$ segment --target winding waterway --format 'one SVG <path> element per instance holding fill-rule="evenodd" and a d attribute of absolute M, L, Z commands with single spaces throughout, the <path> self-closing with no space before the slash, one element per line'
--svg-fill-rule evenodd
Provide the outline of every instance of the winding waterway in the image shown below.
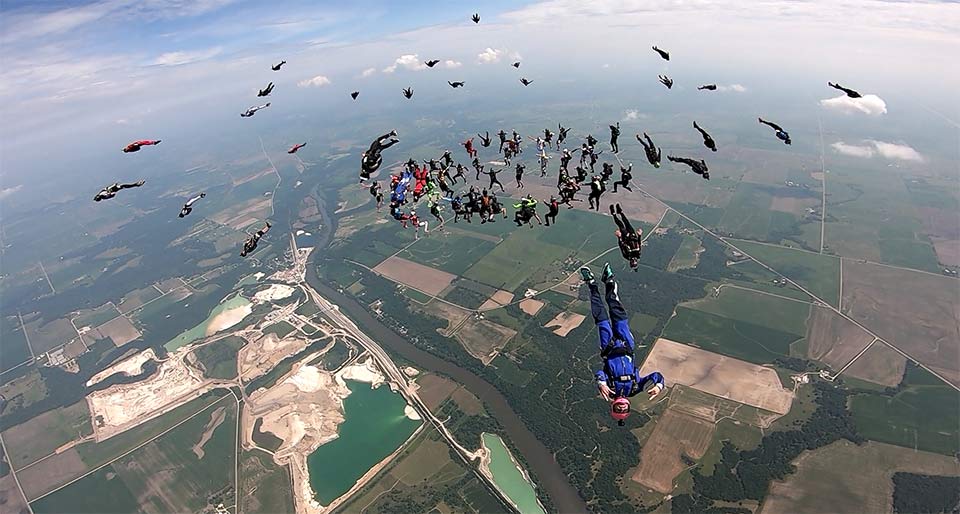
<path fill-rule="evenodd" d="M 536 438 L 510 406 L 505 397 L 491 384 L 474 373 L 422 350 L 378 321 L 359 303 L 323 283 L 317 275 L 315 259 L 329 243 L 335 228 L 335 223 L 329 223 L 331 215 L 322 199 L 318 199 L 318 208 L 326 222 L 319 232 L 313 232 L 317 237 L 317 245 L 306 266 L 307 283 L 328 300 L 334 303 L 364 331 L 388 351 L 402 357 L 422 370 L 430 371 L 449 377 L 466 388 L 483 401 L 505 430 L 505 434 L 517 448 L 538 480 L 540 486 L 561 512 L 586 512 L 587 508 L 577 491 L 570 484 L 565 473 L 546 446 Z"/>

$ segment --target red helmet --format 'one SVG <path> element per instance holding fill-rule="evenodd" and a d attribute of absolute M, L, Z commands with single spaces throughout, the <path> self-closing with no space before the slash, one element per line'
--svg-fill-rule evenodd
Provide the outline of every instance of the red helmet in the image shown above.
<path fill-rule="evenodd" d="M 630 401 L 625 397 L 617 397 L 611 404 L 611 409 L 610 413 L 613 418 L 621 422 L 629 416 L 630 412 Z"/>

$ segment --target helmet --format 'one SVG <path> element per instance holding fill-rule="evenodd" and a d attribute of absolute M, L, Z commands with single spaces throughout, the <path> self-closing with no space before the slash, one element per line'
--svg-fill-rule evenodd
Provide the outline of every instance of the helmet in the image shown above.
<path fill-rule="evenodd" d="M 630 401 L 625 397 L 617 397 L 611 404 L 611 409 L 610 413 L 612 417 L 622 424 L 622 422 L 630 415 Z"/>

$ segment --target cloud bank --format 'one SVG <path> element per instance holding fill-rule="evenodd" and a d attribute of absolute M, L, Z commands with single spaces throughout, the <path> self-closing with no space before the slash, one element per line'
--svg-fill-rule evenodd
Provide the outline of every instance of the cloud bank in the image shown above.
<path fill-rule="evenodd" d="M 740 84 L 731 84 L 729 85 L 718 85 L 718 91 L 725 92 L 730 92 L 743 93 L 747 91 L 746 87 Z"/>
<path fill-rule="evenodd" d="M 448 60 L 444 61 L 444 66 L 449 69 L 451 69 L 458 68 L 462 66 L 462 63 L 458 61 L 454 60 Z"/>
<path fill-rule="evenodd" d="M 907 145 L 886 142 L 874 140 L 866 140 L 861 144 L 849 144 L 841 141 L 833 143 L 831 147 L 838 153 L 849 156 L 863 158 L 872 158 L 877 156 L 891 160 L 895 160 L 915 162 L 923 162 L 925 159 L 921 154 L 911 147 Z"/>
<path fill-rule="evenodd" d="M 194 51 L 182 51 L 163 53 L 150 63 L 153 65 L 166 66 L 177 66 L 192 63 L 209 59 L 219 55 L 222 51 L 222 47 L 214 47 L 212 48 Z"/>
<path fill-rule="evenodd" d="M 375 74 L 376 72 L 376 68 L 371 67 L 366 69 L 361 72 L 361 77 L 366 78 L 371 76 Z"/>
<path fill-rule="evenodd" d="M 878 116 L 887 113 L 886 102 L 877 95 L 869 94 L 858 98 L 851 98 L 845 95 L 841 95 L 833 98 L 821 100 L 820 103 L 823 107 L 833 110 L 846 113 L 854 113 L 858 112 L 874 116 Z"/>
<path fill-rule="evenodd" d="M 477 57 L 479 62 L 485 64 L 491 64 L 499 62 L 501 58 L 505 56 L 506 51 L 499 49 L 495 49 L 488 47 L 483 52 L 479 53 Z"/>
<path fill-rule="evenodd" d="M 18 185 L 8 188 L 0 189 L 0 199 L 2 199 L 12 195 L 22 189 L 22 185 Z"/>
<path fill-rule="evenodd" d="M 331 84 L 331 81 L 327 77 L 322 75 L 318 75 L 318 76 L 298 82 L 298 87 L 320 87 Z"/>
<path fill-rule="evenodd" d="M 400 66 L 411 71 L 418 71 L 427 69 L 427 67 L 419 58 L 418 54 L 406 54 L 399 57 L 389 66 L 385 67 L 382 71 L 384 73 L 394 73 Z"/>

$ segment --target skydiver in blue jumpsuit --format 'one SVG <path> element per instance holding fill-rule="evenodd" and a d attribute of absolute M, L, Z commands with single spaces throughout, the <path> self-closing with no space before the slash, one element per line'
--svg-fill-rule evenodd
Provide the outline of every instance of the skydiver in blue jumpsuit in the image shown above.
<path fill-rule="evenodd" d="M 590 288 L 591 311 L 598 329 L 600 354 L 604 361 L 603 368 L 595 373 L 599 391 L 602 397 L 611 403 L 611 415 L 622 426 L 630 411 L 629 398 L 652 386 L 648 391 L 651 399 L 664 389 L 664 377 L 657 371 L 643 377 L 633 361 L 635 341 L 628 323 L 628 316 L 619 299 L 618 288 L 610 265 L 606 263 L 600 278 L 605 287 L 605 305 L 592 271 L 586 266 L 580 268 L 580 275 Z"/>

